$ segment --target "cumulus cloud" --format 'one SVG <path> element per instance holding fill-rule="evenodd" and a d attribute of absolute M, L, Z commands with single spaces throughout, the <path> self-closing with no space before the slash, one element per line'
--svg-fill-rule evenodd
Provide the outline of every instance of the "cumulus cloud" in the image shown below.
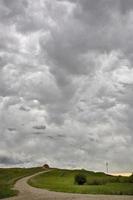
<path fill-rule="evenodd" d="M 133 151 L 132 145 L 133 141 L 132 127 L 133 113 L 132 105 L 133 93 L 133 69 L 132 40 L 133 30 L 132 26 L 133 18 L 133 5 L 132 0 L 81 0 L 40 0 L 36 2 L 31 0 L 11 0 L 1 0 L 0 5 L 0 112 L 0 166 L 26 166 L 41 165 L 46 162 L 55 167 L 84 168 L 91 170 L 105 170 L 105 164 L 108 160 L 110 167 L 110 171 L 132 171 L 132 167 L 133 161 L 132 157 Z"/>

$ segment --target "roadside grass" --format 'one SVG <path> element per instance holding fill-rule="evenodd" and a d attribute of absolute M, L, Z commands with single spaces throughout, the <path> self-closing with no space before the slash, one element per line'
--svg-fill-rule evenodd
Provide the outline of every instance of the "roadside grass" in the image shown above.
<path fill-rule="evenodd" d="M 118 177 L 109 175 L 102 173 L 97 173 L 89 171 L 83 170 L 67 170 L 55 169 L 55 170 L 45 173 L 36 176 L 32 178 L 27 182 L 32 186 L 40 188 L 44 188 L 53 191 L 62 192 L 91 194 L 102 194 L 121 195 L 133 195 L 133 183 L 129 182 L 129 177 L 125 177 L 119 176 Z M 87 178 L 87 183 L 83 185 L 79 185 L 75 184 L 74 179 L 75 176 L 80 173 L 84 174 Z"/>
<path fill-rule="evenodd" d="M 0 199 L 3 198 L 5 198 L 17 195 L 18 192 L 17 191 L 12 189 L 14 184 L 17 180 L 26 176 L 29 176 L 40 171 L 42 171 L 42 168 L 38 168 L 40 167 L 36 168 L 0 168 Z"/>

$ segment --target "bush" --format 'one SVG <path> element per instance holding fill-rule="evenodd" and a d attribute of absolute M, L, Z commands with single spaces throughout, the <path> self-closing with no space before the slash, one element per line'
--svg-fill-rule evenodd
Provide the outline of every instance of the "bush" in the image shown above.
<path fill-rule="evenodd" d="M 94 178 L 96 179 L 92 179 L 87 181 L 87 185 L 103 185 L 107 183 L 107 180 L 105 179 L 99 178 L 101 179 Z"/>
<path fill-rule="evenodd" d="M 82 185 L 86 183 L 87 181 L 86 176 L 83 174 L 77 174 L 75 177 L 75 183 L 79 185 Z"/>

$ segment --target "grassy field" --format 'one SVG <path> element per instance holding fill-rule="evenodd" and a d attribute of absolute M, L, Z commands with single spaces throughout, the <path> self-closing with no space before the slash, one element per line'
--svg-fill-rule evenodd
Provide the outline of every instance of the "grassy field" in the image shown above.
<path fill-rule="evenodd" d="M 41 188 L 45 188 L 49 190 L 63 192 L 77 193 L 94 194 L 110 194 L 115 195 L 113 194 L 124 195 L 133 195 L 133 184 L 128 177 L 123 177 L 121 176 L 117 177 L 109 175 L 107 175 L 103 173 L 98 173 L 82 170 L 67 170 L 55 169 L 53 171 L 36 176 L 33 178 L 29 180 L 29 184 L 35 187 Z M 83 174 L 87 177 L 87 182 L 83 186 L 75 184 L 74 178 L 76 174 L 80 174 L 78 173 Z"/>
<path fill-rule="evenodd" d="M 13 185 L 15 182 L 17 180 L 23 177 L 31 175 L 42 170 L 42 168 L 27 168 L 29 169 L 23 168 L 8 168 L 10 169 L 6 168 L 7 169 L 3 168 L 0 168 L 0 199 L 3 198 L 4 198 L 16 195 L 17 193 L 18 192 L 12 189 Z"/>

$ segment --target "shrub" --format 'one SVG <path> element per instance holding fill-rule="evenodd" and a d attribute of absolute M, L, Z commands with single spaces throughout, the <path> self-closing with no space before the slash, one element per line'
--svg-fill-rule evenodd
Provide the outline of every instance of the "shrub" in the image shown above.
<path fill-rule="evenodd" d="M 99 179 L 95 178 L 95 179 L 88 180 L 87 183 L 89 185 L 103 185 L 107 183 L 107 180 L 105 179 L 101 179 L 103 178 Z"/>
<path fill-rule="evenodd" d="M 82 185 L 86 183 L 87 181 L 86 176 L 83 174 L 77 174 L 75 177 L 75 183 L 79 185 Z"/>

